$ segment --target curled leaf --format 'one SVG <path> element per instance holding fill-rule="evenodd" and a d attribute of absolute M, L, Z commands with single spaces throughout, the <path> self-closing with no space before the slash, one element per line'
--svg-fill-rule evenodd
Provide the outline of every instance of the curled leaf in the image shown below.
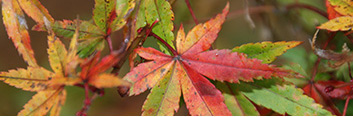
<path fill-rule="evenodd" d="M 333 65 L 330 65 L 330 66 L 335 68 L 340 66 L 347 62 L 353 61 L 353 52 L 352 54 L 346 44 L 343 45 L 342 53 L 338 53 L 331 50 L 324 50 L 319 48 L 315 46 L 316 39 L 317 33 L 318 35 L 319 30 L 317 30 L 312 40 L 311 42 L 310 40 L 311 46 L 315 54 L 320 57 L 326 59 L 336 61 Z"/>

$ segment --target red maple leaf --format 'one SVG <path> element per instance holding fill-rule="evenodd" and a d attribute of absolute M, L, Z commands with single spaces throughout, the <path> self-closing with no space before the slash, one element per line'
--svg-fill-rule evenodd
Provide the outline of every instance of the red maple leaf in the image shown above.
<path fill-rule="evenodd" d="M 149 88 L 153 88 L 143 107 L 143 115 L 172 115 L 179 109 L 179 99 L 182 93 L 187 107 L 191 115 L 232 115 L 224 103 L 224 98 L 221 93 L 207 78 L 214 80 L 231 82 L 232 83 L 238 83 L 239 80 L 251 82 L 254 79 L 291 76 L 300 76 L 297 74 L 293 74 L 291 71 L 278 68 L 272 65 L 262 64 L 260 59 L 249 59 L 245 54 L 234 52 L 225 49 L 221 50 L 213 50 L 207 51 L 215 40 L 228 13 L 229 6 L 227 5 L 224 9 L 222 14 L 219 14 L 214 18 L 203 24 L 200 24 L 196 26 L 190 31 L 186 37 L 182 26 L 181 26 L 176 39 L 176 50 L 168 46 L 174 55 L 171 56 L 163 53 L 153 48 L 137 48 L 135 50 L 141 57 L 151 61 L 140 64 L 127 74 L 124 78 L 125 79 L 133 83 L 133 85 L 130 90 L 130 95 L 137 95 L 145 91 Z M 153 92 L 160 91 L 163 86 L 167 87 L 156 98 Z"/>

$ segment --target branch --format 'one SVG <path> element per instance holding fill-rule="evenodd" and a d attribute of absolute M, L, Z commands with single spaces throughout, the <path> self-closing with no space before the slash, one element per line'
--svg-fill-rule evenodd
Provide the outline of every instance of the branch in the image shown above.
<path fill-rule="evenodd" d="M 185 0 L 185 2 L 187 5 L 188 9 L 191 14 L 196 25 L 199 24 L 199 23 L 191 7 L 189 0 Z"/>
<path fill-rule="evenodd" d="M 321 15 L 322 16 L 327 18 L 328 16 L 329 15 L 325 12 L 313 6 L 305 4 L 297 3 L 293 3 L 295 4 L 290 4 L 286 6 L 287 11 L 288 10 L 296 8 L 304 8 L 315 12 Z"/>

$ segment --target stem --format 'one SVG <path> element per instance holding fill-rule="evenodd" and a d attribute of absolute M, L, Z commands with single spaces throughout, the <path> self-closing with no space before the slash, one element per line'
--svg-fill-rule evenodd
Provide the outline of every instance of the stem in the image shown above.
<path fill-rule="evenodd" d="M 177 51 L 170 46 L 170 45 L 157 35 L 155 33 L 151 32 L 150 35 L 154 37 L 164 44 L 172 53 L 174 56 L 179 54 L 177 52 Z"/>
<path fill-rule="evenodd" d="M 89 96 L 89 86 L 87 82 L 84 84 L 85 94 L 85 96 L 84 105 L 82 109 L 75 114 L 78 116 L 86 116 L 87 115 L 87 111 L 91 103 L 91 100 Z"/>
<path fill-rule="evenodd" d="M 337 32 L 332 32 L 330 36 L 326 42 L 323 48 L 324 49 L 326 49 L 331 40 L 333 39 Z"/>
<path fill-rule="evenodd" d="M 304 8 L 315 12 L 321 15 L 322 16 L 327 18 L 328 16 L 329 15 L 325 12 L 313 6 L 305 4 L 297 3 L 293 4 L 290 4 L 286 6 L 286 9 L 289 10 L 295 8 Z"/>
<path fill-rule="evenodd" d="M 352 81 L 353 78 L 351 73 L 351 69 L 350 62 L 347 62 L 348 66 L 348 70 L 349 76 Z"/>
<path fill-rule="evenodd" d="M 311 80 L 309 81 L 314 81 L 315 77 L 317 73 L 318 67 L 321 60 L 321 58 L 318 58 L 316 62 L 315 63 L 312 73 Z"/>
<path fill-rule="evenodd" d="M 191 7 L 189 0 L 185 0 L 185 2 L 187 5 L 188 9 L 191 14 L 196 25 L 199 24 L 199 23 Z"/>
<path fill-rule="evenodd" d="M 342 116 L 345 116 L 347 111 L 348 105 L 351 97 L 350 96 L 349 94 L 346 100 L 344 110 Z"/>
<path fill-rule="evenodd" d="M 106 39 L 107 40 L 110 52 L 113 52 L 113 44 L 112 46 L 111 36 L 109 34 Z"/>
<path fill-rule="evenodd" d="M 100 89 L 97 88 L 93 86 L 89 86 L 89 90 L 93 93 L 96 93 L 100 95 L 104 94 L 104 90 Z M 82 84 L 75 84 L 74 86 L 80 87 L 82 88 L 86 87 Z"/>

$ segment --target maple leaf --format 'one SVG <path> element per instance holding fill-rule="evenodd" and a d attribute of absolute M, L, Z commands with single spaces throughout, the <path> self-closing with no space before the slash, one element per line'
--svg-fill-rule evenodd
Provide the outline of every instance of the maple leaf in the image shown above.
<path fill-rule="evenodd" d="M 22 116 L 27 115 L 39 116 L 46 115 L 50 111 L 50 115 L 54 115 L 56 116 L 60 114 L 61 107 L 64 103 L 66 98 L 66 92 L 64 87 L 81 83 L 85 80 L 90 84 L 98 88 L 103 88 L 121 86 L 129 86 L 129 84 L 116 76 L 109 74 L 100 74 L 110 66 L 105 64 L 112 61 L 103 61 L 97 65 L 101 70 L 93 69 L 87 69 L 93 72 L 90 73 L 96 73 L 87 78 L 88 77 L 83 78 L 77 77 L 76 72 L 76 67 L 81 61 L 76 54 L 77 52 L 77 48 L 78 28 L 75 32 L 69 46 L 69 51 L 67 51 L 64 44 L 54 34 L 50 26 L 50 22 L 47 20 L 45 20 L 46 29 L 48 29 L 48 56 L 50 65 L 54 72 L 51 72 L 43 68 L 38 66 L 34 67 L 31 66 L 26 69 L 21 68 L 17 70 L 9 70 L 9 72 L 1 72 L 0 79 L 1 80 L 8 84 L 27 91 L 36 91 L 37 93 L 32 98 L 24 107 L 24 109 L 17 114 Z M 118 60 L 113 58 L 113 62 Z"/>
<path fill-rule="evenodd" d="M 152 61 L 140 64 L 136 67 L 123 78 L 133 83 L 133 85 L 130 89 L 130 95 L 137 95 L 143 92 L 149 88 L 152 88 L 151 92 L 147 98 L 143 107 L 143 111 L 142 115 L 173 115 L 174 111 L 178 111 L 179 98 L 182 92 L 187 107 L 191 115 L 232 115 L 223 102 L 224 100 L 222 94 L 212 83 L 205 78 L 205 76 L 213 80 L 224 81 L 236 83 L 240 80 L 247 81 L 253 81 L 253 78 L 257 78 L 261 77 L 266 78 L 270 78 L 273 76 L 281 77 L 288 76 L 298 76 L 285 69 L 276 68 L 272 65 L 262 64 L 260 60 L 254 59 L 248 59 L 245 54 L 238 53 L 227 50 L 215 50 L 207 51 L 215 40 L 228 13 L 229 5 L 227 4 L 222 13 L 205 23 L 196 26 L 185 36 L 183 27 L 180 28 L 176 41 L 176 45 L 177 51 L 173 50 L 173 56 L 167 55 L 152 48 L 143 48 L 143 47 L 135 49 L 135 52 L 144 58 Z M 162 95 L 157 92 L 164 92 Z"/>
<path fill-rule="evenodd" d="M 17 1 L 15 0 L 3 0 L 2 3 L 2 8 L 3 22 L 6 28 L 7 33 L 8 35 L 12 40 L 19 53 L 21 54 L 24 60 L 29 66 L 33 66 L 34 67 L 38 66 L 34 56 L 34 53 L 30 44 L 30 38 L 27 29 L 27 24 L 23 13 Z"/>

